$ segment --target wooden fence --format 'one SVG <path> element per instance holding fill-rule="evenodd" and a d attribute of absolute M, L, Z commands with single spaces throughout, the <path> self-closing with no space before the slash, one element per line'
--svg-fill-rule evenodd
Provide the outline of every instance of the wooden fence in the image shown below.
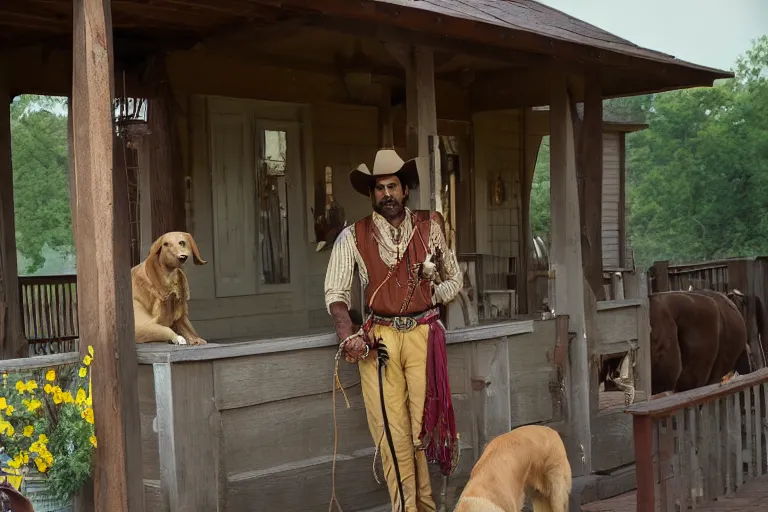
<path fill-rule="evenodd" d="M 747 375 L 738 376 L 724 385 L 716 384 L 633 405 L 626 410 L 633 415 L 634 444 L 637 482 L 637 512 L 674 512 L 691 508 L 731 494 L 751 479 L 768 474 L 768 367 Z"/>
<path fill-rule="evenodd" d="M 768 349 L 768 331 L 765 320 L 767 312 L 765 306 L 768 302 L 768 258 L 764 257 L 742 258 L 717 260 L 687 264 L 671 264 L 667 261 L 656 261 L 649 273 L 649 289 L 655 293 L 669 291 L 695 289 L 710 289 L 725 293 L 737 289 L 746 296 L 741 306 L 749 333 L 749 343 L 753 360 L 758 368 L 766 368 L 766 353 Z"/>
<path fill-rule="evenodd" d="M 36 355 L 66 352 L 77 350 L 76 342 L 79 337 L 77 297 L 77 275 L 41 276 L 20 276 L 19 282 L 23 329 L 30 346 L 30 355 Z"/>

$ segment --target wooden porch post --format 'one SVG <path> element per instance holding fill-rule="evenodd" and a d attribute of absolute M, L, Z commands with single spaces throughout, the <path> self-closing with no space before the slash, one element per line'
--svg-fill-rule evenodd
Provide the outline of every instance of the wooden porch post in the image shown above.
<path fill-rule="evenodd" d="M 602 90 L 599 75 L 593 71 L 589 71 L 585 78 L 585 85 L 584 118 L 581 133 L 581 148 L 584 168 L 583 197 L 585 232 L 588 246 L 585 252 L 586 260 L 583 264 L 586 277 L 591 288 L 598 300 L 605 300 L 605 292 L 603 287 L 602 264 L 602 192 L 603 170 Z"/>
<path fill-rule="evenodd" d="M 411 194 L 409 206 L 413 209 L 432 209 L 442 213 L 442 207 L 440 194 L 441 186 L 441 166 L 439 154 L 439 140 L 437 136 L 437 125 L 433 50 L 422 47 L 411 47 L 398 44 L 388 44 L 391 53 L 406 70 L 406 138 L 408 158 L 418 157 L 419 185 L 418 194 Z M 434 155 L 434 163 L 430 164 L 430 153 Z"/>
<path fill-rule="evenodd" d="M 168 79 L 164 56 L 156 56 L 151 61 L 149 73 L 154 83 L 154 91 L 148 105 L 148 124 L 150 133 L 147 138 L 149 154 L 149 188 L 151 211 L 150 217 L 152 241 L 168 231 L 186 231 L 185 193 L 184 172 L 178 130 L 175 121 L 175 99 Z"/>
<path fill-rule="evenodd" d="M 565 75 L 554 69 L 551 77 L 550 106 L 550 144 L 551 246 L 550 263 L 555 273 L 554 293 L 550 293 L 551 306 L 558 315 L 567 314 L 570 319 L 570 330 L 576 332 L 576 336 L 570 346 L 570 373 L 569 424 L 572 447 L 579 451 L 573 455 L 582 461 L 582 467 L 573 467 L 574 475 L 589 474 L 591 470 L 591 450 L 589 368 L 588 336 L 585 317 L 584 280 L 582 261 L 578 189 L 577 183 L 574 127 L 571 115 L 571 102 Z"/>
<path fill-rule="evenodd" d="M 16 249 L 13 192 L 13 174 L 11 154 L 10 113 L 10 92 L 4 63 L 0 56 L 0 358 L 7 359 L 25 357 L 26 344 L 22 328 Z"/>
<path fill-rule="evenodd" d="M 95 425 L 99 446 L 95 452 L 94 499 L 96 510 L 115 512 L 142 512 L 144 508 L 140 428 L 137 381 L 138 370 L 135 345 L 131 294 L 127 183 L 126 177 L 113 172 L 113 108 L 114 88 L 111 9 L 110 2 L 103 0 L 73 0 L 73 91 L 72 96 L 74 168 L 76 196 L 76 253 L 78 265 L 78 297 L 80 312 L 81 352 L 90 344 L 95 348 L 93 378 Z"/>

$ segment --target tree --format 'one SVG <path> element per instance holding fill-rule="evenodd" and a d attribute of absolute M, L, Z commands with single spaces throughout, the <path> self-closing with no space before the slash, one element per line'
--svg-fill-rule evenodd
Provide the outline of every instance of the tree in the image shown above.
<path fill-rule="evenodd" d="M 23 273 L 32 273 L 44 264 L 43 249 L 46 244 L 50 247 L 65 254 L 73 254 L 74 246 L 69 198 L 68 180 L 66 99 L 25 95 L 15 99 L 11 106 L 12 155 L 14 175 L 14 201 L 17 248 L 29 262 L 26 269 L 19 269 Z"/>
<path fill-rule="evenodd" d="M 726 257 L 764 254 L 768 253 L 768 210 L 765 203 L 768 180 L 768 37 L 763 35 L 735 66 L 736 78 L 718 83 L 715 87 L 684 90 L 655 95 L 648 113 L 649 129 L 628 137 L 628 198 L 630 210 L 628 228 L 638 263 L 645 267 L 660 259 L 694 261 Z"/>

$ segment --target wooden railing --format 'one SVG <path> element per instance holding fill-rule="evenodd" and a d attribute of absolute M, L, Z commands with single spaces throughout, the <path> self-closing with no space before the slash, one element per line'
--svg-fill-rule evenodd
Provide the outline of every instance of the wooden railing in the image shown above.
<path fill-rule="evenodd" d="M 79 338 L 77 296 L 77 275 L 40 276 L 19 276 L 20 297 L 22 313 L 22 323 L 25 335 L 30 345 L 30 354 L 35 355 L 76 350 L 75 342 Z"/>
<path fill-rule="evenodd" d="M 633 405 L 626 410 L 633 415 L 634 444 L 637 482 L 637 512 L 676 512 L 732 494 L 748 480 L 768 474 L 768 373 L 768 369 L 762 369 L 747 375 L 739 376 L 724 384 L 716 384 Z"/>

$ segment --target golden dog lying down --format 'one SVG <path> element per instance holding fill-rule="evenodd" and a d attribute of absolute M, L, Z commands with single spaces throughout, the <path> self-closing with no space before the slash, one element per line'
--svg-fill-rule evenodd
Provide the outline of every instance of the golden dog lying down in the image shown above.
<path fill-rule="evenodd" d="M 559 434 L 549 427 L 531 425 L 521 427 L 495 438 L 488 444 L 471 472 L 470 478 L 460 497 L 454 512 L 520 512 L 524 503 L 525 493 L 530 496 L 534 512 L 567 512 L 572 484 L 572 475 L 565 448 Z"/>
<path fill-rule="evenodd" d="M 202 265 L 208 263 L 200 257 L 196 242 L 188 232 L 167 232 L 153 243 L 145 260 L 131 270 L 134 315 L 135 321 L 135 335 L 137 343 L 154 342 L 171 342 L 177 344 L 197 345 L 207 343 L 195 333 L 188 317 L 188 301 L 190 296 L 187 278 L 182 268 L 191 255 L 195 264 Z"/>

